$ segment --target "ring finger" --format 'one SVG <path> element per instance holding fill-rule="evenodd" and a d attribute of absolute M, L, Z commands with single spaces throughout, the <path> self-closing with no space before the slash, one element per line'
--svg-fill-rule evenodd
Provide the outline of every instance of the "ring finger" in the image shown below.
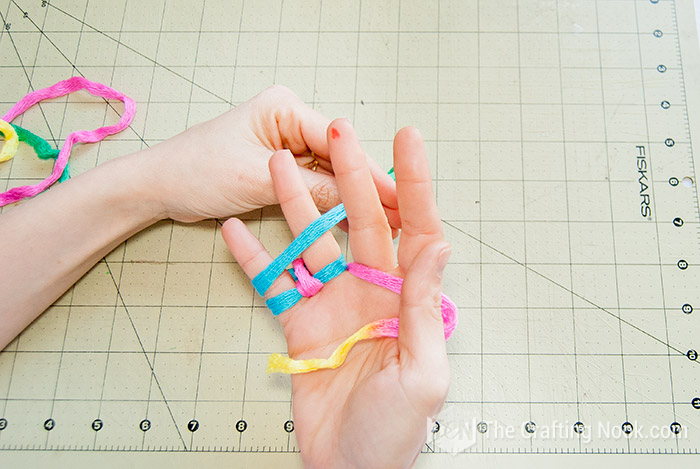
<path fill-rule="evenodd" d="M 314 220 L 318 218 L 320 214 L 306 186 L 303 181 L 296 163 L 290 152 L 285 149 L 274 153 L 270 161 L 270 169 L 276 194 L 288 224 L 295 238 Z M 341 253 L 338 244 L 330 233 L 326 232 L 305 251 L 302 255 L 304 262 L 311 273 L 315 273 L 331 262 L 337 259 Z"/>

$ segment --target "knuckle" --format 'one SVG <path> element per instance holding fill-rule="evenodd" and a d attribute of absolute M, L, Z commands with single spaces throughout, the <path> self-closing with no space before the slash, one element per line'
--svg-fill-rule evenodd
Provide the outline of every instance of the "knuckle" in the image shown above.
<path fill-rule="evenodd" d="M 390 232 L 390 227 L 385 218 L 378 219 L 374 217 L 369 217 L 365 218 L 354 218 L 350 223 L 350 227 L 353 232 L 369 232 L 371 233 L 378 232 L 385 234 Z"/>
<path fill-rule="evenodd" d="M 274 84 L 265 89 L 266 94 L 273 94 L 277 95 L 282 94 L 291 93 L 291 90 L 285 86 L 280 84 Z"/>
<path fill-rule="evenodd" d="M 326 183 L 318 183 L 313 186 L 310 191 L 312 197 L 316 205 L 320 210 L 325 211 L 329 210 L 339 203 L 339 199 L 337 189 Z"/>
<path fill-rule="evenodd" d="M 252 270 L 252 266 L 256 265 L 261 257 L 264 253 L 261 251 L 257 251 L 248 257 L 239 261 L 239 265 L 244 271 L 248 270 Z"/>
<path fill-rule="evenodd" d="M 296 94 L 289 88 L 283 85 L 278 84 L 274 84 L 265 89 L 262 93 L 263 95 L 279 99 L 298 99 Z"/>
<path fill-rule="evenodd" d="M 426 224 L 424 220 L 415 220 L 409 218 L 405 219 L 402 219 L 402 228 L 404 232 L 409 233 L 414 236 L 428 236 L 433 237 L 438 235 L 442 235 L 442 229 L 441 225 L 435 224 Z"/>
<path fill-rule="evenodd" d="M 442 317 L 441 312 L 442 298 L 441 293 L 438 287 L 433 286 L 423 283 L 417 287 L 419 288 L 423 288 L 426 290 L 414 295 L 402 295 L 402 307 L 407 308 L 423 310 L 429 319 L 439 321 L 442 325 Z"/>

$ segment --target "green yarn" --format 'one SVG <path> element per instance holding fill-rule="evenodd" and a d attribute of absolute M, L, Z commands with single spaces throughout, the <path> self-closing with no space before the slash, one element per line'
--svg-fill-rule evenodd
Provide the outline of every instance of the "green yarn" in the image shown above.
<path fill-rule="evenodd" d="M 27 130 L 14 124 L 11 124 L 17 134 L 19 141 L 23 141 L 32 147 L 39 158 L 44 160 L 51 159 L 57 159 L 60 150 L 53 148 L 47 141 Z M 58 181 L 59 182 L 63 182 L 70 178 L 68 163 Z"/>
<path fill-rule="evenodd" d="M 394 171 L 394 170 L 393 166 L 389 171 L 388 173 L 392 178 L 395 182 L 396 179 Z"/>

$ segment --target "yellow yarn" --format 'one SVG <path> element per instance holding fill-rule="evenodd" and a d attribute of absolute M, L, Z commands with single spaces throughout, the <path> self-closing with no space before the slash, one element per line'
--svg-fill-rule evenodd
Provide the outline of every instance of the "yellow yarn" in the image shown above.
<path fill-rule="evenodd" d="M 0 131 L 4 134 L 5 143 L 0 154 L 0 163 L 7 161 L 14 157 L 19 145 L 19 140 L 15 129 L 7 122 L 1 119 L 0 120 Z"/>
<path fill-rule="evenodd" d="M 371 331 L 377 326 L 373 323 L 369 323 L 360 329 L 338 346 L 331 356 L 326 359 L 315 359 L 295 360 L 280 354 L 271 354 L 268 361 L 267 372 L 270 373 L 278 372 L 290 374 L 304 373 L 322 369 L 331 369 L 336 368 L 342 364 L 346 358 L 350 350 L 358 341 L 372 337 Z"/>

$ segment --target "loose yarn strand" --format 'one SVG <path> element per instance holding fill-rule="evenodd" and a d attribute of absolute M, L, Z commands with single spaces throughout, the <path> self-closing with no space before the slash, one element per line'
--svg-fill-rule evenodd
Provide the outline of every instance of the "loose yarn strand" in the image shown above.
<path fill-rule="evenodd" d="M 54 149 L 46 140 L 19 126 L 14 124 L 10 124 L 16 133 L 19 141 L 27 143 L 28 145 L 32 147 L 37 157 L 44 160 L 51 159 L 56 159 L 59 153 L 59 149 Z M 61 176 L 58 181 L 60 183 L 70 178 L 69 165 L 68 162 Z M 0 123 L 5 121 L 0 121 Z"/>
<path fill-rule="evenodd" d="M 41 193 L 62 177 L 67 164 L 74 143 L 94 143 L 102 140 L 108 136 L 122 131 L 130 124 L 134 116 L 136 106 L 134 101 L 127 96 L 105 85 L 87 80 L 79 75 L 57 83 L 47 88 L 37 90 L 28 94 L 16 104 L 1 119 L 10 122 L 34 105 L 44 100 L 56 98 L 81 90 L 85 90 L 94 95 L 107 99 L 115 99 L 124 102 L 124 111 L 118 123 L 114 125 L 101 127 L 91 131 L 79 130 L 68 135 L 58 155 L 51 175 L 37 184 L 16 187 L 0 194 L 0 207 Z"/>

